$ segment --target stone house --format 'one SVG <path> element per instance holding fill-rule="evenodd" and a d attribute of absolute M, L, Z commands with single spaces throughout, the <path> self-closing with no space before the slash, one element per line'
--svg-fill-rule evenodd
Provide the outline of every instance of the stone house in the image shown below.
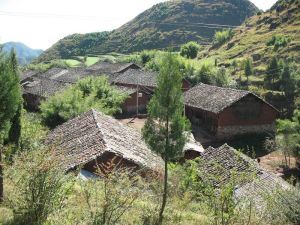
<path fill-rule="evenodd" d="M 57 156 L 62 160 L 62 164 L 67 172 L 79 168 L 92 172 L 96 171 L 97 165 L 109 162 L 114 159 L 114 161 L 118 167 L 132 169 L 138 171 L 143 175 L 147 175 L 149 173 L 161 174 L 163 170 L 163 160 L 149 149 L 143 140 L 140 132 L 132 128 L 121 123 L 115 119 L 94 110 L 91 110 L 55 128 L 48 136 L 45 143 L 56 147 Z"/>
<path fill-rule="evenodd" d="M 192 88 L 188 91 L 184 93 L 185 112 L 187 117 L 189 118 L 193 126 L 203 128 L 208 131 L 218 139 L 222 140 L 234 138 L 234 136 L 254 133 L 257 134 L 273 134 L 275 131 L 275 119 L 279 116 L 279 112 L 271 105 L 256 95 L 248 91 L 213 86 L 200 83 L 200 84 Z"/>

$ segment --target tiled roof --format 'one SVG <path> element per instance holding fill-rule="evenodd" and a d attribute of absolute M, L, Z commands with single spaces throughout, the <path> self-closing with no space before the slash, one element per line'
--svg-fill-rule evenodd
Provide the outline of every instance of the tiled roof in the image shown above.
<path fill-rule="evenodd" d="M 208 147 L 200 156 L 204 163 L 204 168 L 207 173 L 214 176 L 219 177 L 219 179 L 213 181 L 213 185 L 218 186 L 221 184 L 228 182 L 231 178 L 233 172 L 242 174 L 247 173 L 250 175 L 258 172 L 258 164 L 254 160 L 240 152 L 231 147 L 226 144 L 218 148 Z"/>
<path fill-rule="evenodd" d="M 90 110 L 82 115 L 67 122 L 59 126 L 50 133 L 46 141 L 47 144 L 57 145 L 59 154 L 63 156 L 65 169 L 69 170 L 80 165 L 83 165 L 93 160 L 107 152 L 113 153 L 142 167 L 144 167 L 153 171 L 161 171 L 163 167 L 163 163 L 162 159 L 152 152 L 146 145 L 142 138 L 141 133 L 132 128 L 122 124 L 114 118 L 105 115 L 94 110 Z"/>
<path fill-rule="evenodd" d="M 64 89 L 70 84 L 66 83 L 50 79 L 42 78 L 33 78 L 33 80 L 29 82 L 25 82 L 22 86 L 23 92 L 47 98 Z"/>
<path fill-rule="evenodd" d="M 156 87 L 157 85 L 156 79 L 158 75 L 157 73 L 153 72 L 149 72 L 141 70 L 131 69 L 128 70 L 118 76 L 117 77 L 114 81 L 114 83 L 119 84 L 139 85 L 149 87 Z"/>
<path fill-rule="evenodd" d="M 120 91 L 129 95 L 130 95 L 136 92 L 138 90 L 134 88 L 132 88 L 121 86 L 113 86 Z"/>
<path fill-rule="evenodd" d="M 201 83 L 196 86 L 192 88 L 188 91 L 184 93 L 184 99 L 185 105 L 192 107 L 199 108 L 203 110 L 215 113 L 218 113 L 230 106 L 241 99 L 247 95 L 252 93 L 247 91 L 228 88 L 224 88 L 215 86 L 208 85 Z"/>
<path fill-rule="evenodd" d="M 199 175 L 199 177 L 205 181 L 209 182 L 217 188 L 224 184 L 228 183 L 235 175 L 237 184 L 235 188 L 234 195 L 237 199 L 247 198 L 256 202 L 256 207 L 260 208 L 264 201 L 264 196 L 269 193 L 275 192 L 279 189 L 284 190 L 292 187 L 286 181 L 272 173 L 267 171 L 259 166 L 257 162 L 244 154 L 225 144 L 218 148 L 214 148 L 210 147 L 201 154 L 201 164 L 202 169 Z M 219 179 L 211 179 L 211 176 Z"/>
<path fill-rule="evenodd" d="M 25 80 L 26 79 L 33 77 L 39 74 L 40 73 L 39 71 L 31 70 L 28 70 L 24 71 L 22 74 L 21 72 L 20 78 L 21 82 Z"/>
<path fill-rule="evenodd" d="M 95 72 L 99 74 L 105 73 L 106 74 L 111 74 L 124 72 L 126 70 L 130 68 L 134 68 L 135 69 L 140 68 L 139 66 L 133 63 L 115 63 L 103 62 L 99 62 L 87 68 L 88 71 Z"/>

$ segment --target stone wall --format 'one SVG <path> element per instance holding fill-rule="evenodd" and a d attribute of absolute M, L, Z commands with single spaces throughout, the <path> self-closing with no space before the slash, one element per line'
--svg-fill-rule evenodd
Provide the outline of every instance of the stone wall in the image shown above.
<path fill-rule="evenodd" d="M 252 125 L 244 126 L 227 126 L 219 127 L 217 133 L 217 139 L 222 140 L 231 139 L 235 137 L 235 136 L 249 134 L 274 134 L 275 132 L 275 123 L 271 123 L 273 124 Z"/>

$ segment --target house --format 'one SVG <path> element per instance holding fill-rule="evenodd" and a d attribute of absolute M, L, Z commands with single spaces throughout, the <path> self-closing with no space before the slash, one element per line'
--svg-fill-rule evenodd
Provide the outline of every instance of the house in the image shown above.
<path fill-rule="evenodd" d="M 152 94 L 148 91 L 142 90 L 141 89 L 137 90 L 136 88 L 132 88 L 124 86 L 115 86 L 118 90 L 128 95 L 128 97 L 121 106 L 122 113 L 116 116 L 121 117 L 125 117 L 133 115 L 145 114 L 146 113 L 147 105 L 150 100 Z"/>
<path fill-rule="evenodd" d="M 146 71 L 139 69 L 128 69 L 128 70 L 124 72 L 117 76 L 114 80 L 114 84 L 120 86 L 124 86 L 136 88 L 138 85 L 141 89 L 145 90 L 152 91 L 157 87 L 157 78 L 159 74 L 155 72 Z M 190 83 L 185 79 L 183 79 L 182 89 L 185 93 L 190 87 Z"/>
<path fill-rule="evenodd" d="M 254 160 L 226 144 L 218 148 L 210 147 L 200 154 L 199 158 L 201 159 L 198 165 L 199 179 L 212 185 L 217 190 L 232 181 L 234 185 L 234 197 L 239 200 L 249 200 L 255 203 L 256 208 L 260 209 L 264 206 L 265 198 L 269 194 L 273 194 L 279 190 L 287 190 L 293 187 L 281 178 L 270 172 L 260 167 L 260 165 Z"/>
<path fill-rule="evenodd" d="M 70 84 L 50 79 L 38 77 L 34 78 L 30 78 L 32 79 L 23 83 L 21 87 L 22 87 L 24 103 L 26 108 L 32 111 L 37 111 L 41 101 L 46 99 L 58 92 L 63 90 L 70 85 Z"/>
<path fill-rule="evenodd" d="M 94 110 L 91 110 L 59 126 L 50 133 L 46 140 L 46 144 L 56 146 L 57 150 L 57 156 L 62 160 L 62 164 L 67 172 L 68 171 L 80 168 L 90 172 L 95 172 L 97 164 L 107 163 L 114 159 L 117 165 L 122 168 L 138 170 L 144 175 L 150 172 L 159 173 L 163 170 L 163 163 L 162 159 L 151 151 L 147 146 L 143 140 L 140 132 L 132 128 L 121 123 L 115 119 Z"/>
<path fill-rule="evenodd" d="M 275 130 L 275 121 L 279 114 L 279 113 L 273 106 L 254 94 L 248 91 L 212 86 L 201 83 L 184 93 L 185 113 L 195 128 L 203 128 L 220 140 L 231 139 L 238 135 L 253 134 L 272 134 Z"/>
<path fill-rule="evenodd" d="M 120 74 L 114 79 L 112 83 L 120 88 L 124 87 L 136 90 L 135 94 L 130 96 L 123 105 L 123 107 L 125 114 L 132 114 L 136 112 L 137 104 L 139 107 L 139 113 L 145 114 L 147 106 L 157 86 L 157 81 L 158 73 L 146 71 L 138 69 L 128 69 L 128 70 Z M 190 84 L 187 80 L 183 79 L 182 90 L 186 91 L 190 88 Z M 137 92 L 139 97 L 137 99 Z"/>

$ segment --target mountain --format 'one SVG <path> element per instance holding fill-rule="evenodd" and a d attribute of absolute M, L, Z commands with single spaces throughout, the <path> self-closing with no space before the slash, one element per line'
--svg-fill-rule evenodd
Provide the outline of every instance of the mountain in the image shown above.
<path fill-rule="evenodd" d="M 212 41 L 215 31 L 221 29 L 209 24 L 237 26 L 243 23 L 245 19 L 255 14 L 258 10 L 256 6 L 247 0 L 174 0 L 160 3 L 145 11 L 132 20 L 117 29 L 110 32 L 105 32 L 86 34 L 75 34 L 65 37 L 55 44 L 49 49 L 45 51 L 39 59 L 39 61 L 43 61 L 58 58 L 67 58 L 75 55 L 98 54 L 103 54 L 111 52 L 129 53 L 146 49 L 156 49 L 169 47 L 170 45 L 177 46 L 192 40 L 201 43 L 207 43 Z"/>
<path fill-rule="evenodd" d="M 12 48 L 14 48 L 16 52 L 19 64 L 22 65 L 28 64 L 30 63 L 40 55 L 43 51 L 44 50 L 36 49 L 32 49 L 25 45 L 25 44 L 18 42 L 7 42 L 2 45 L 3 47 L 3 51 L 6 52 L 10 52 Z"/>
<path fill-rule="evenodd" d="M 199 56 L 200 59 L 214 61 L 215 58 L 219 63 L 230 65 L 234 60 L 239 61 L 249 57 L 251 57 L 257 70 L 264 70 L 272 57 L 276 55 L 280 58 L 284 59 L 293 58 L 299 66 L 300 64 L 300 0 L 280 0 L 269 10 L 264 13 L 259 13 L 246 20 L 246 22 L 241 26 L 234 30 L 234 34 L 235 34 L 231 40 L 221 46 L 207 48 Z"/>

